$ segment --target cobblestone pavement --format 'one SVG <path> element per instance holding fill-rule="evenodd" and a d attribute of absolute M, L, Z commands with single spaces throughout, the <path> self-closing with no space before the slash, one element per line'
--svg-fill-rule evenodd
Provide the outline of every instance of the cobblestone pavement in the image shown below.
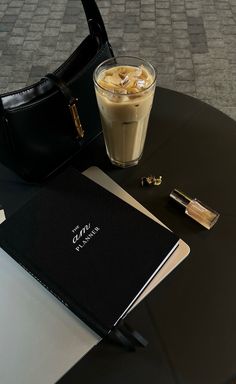
<path fill-rule="evenodd" d="M 158 69 L 159 85 L 180 91 L 189 94 L 207 102 L 231 116 L 236 120 L 236 0 L 97 0 L 115 53 L 136 55 L 149 59 Z M 87 34 L 87 27 L 80 0 L 0 0 L 0 91 L 13 90 L 35 81 L 48 72 L 53 70 L 64 61 L 77 45 Z"/>

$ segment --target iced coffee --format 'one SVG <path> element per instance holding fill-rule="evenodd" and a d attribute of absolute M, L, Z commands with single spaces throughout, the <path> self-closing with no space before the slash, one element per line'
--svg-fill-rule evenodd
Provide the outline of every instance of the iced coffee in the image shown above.
<path fill-rule="evenodd" d="M 107 153 L 110 159 L 113 164 L 122 167 L 126 167 L 136 165 L 142 156 L 147 130 L 149 117 L 152 105 L 156 82 L 156 76 L 154 68 L 148 63 L 141 59 L 128 57 L 121 57 L 108 60 L 99 66 L 94 73 L 94 77 L 95 89 L 100 113 L 104 136 Z"/>

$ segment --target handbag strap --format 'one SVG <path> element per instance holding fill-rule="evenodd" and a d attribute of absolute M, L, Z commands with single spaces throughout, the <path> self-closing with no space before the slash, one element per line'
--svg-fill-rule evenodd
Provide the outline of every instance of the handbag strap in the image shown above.
<path fill-rule="evenodd" d="M 1 97 L 0 98 L 0 116 L 4 116 L 4 109 Z"/>
<path fill-rule="evenodd" d="M 5 111 L 2 100 L 1 96 L 0 99 L 0 127 L 2 123 L 3 127 L 7 126 L 6 125 L 6 122 Z"/>
<path fill-rule="evenodd" d="M 65 82 L 60 78 L 54 74 L 50 73 L 49 73 L 42 79 L 47 79 L 53 83 L 59 90 L 63 95 L 66 100 L 73 122 L 75 126 L 77 135 L 76 137 L 79 138 L 83 138 L 84 136 L 84 131 L 80 121 L 79 115 L 77 107 L 78 99 L 72 95 L 72 94 L 69 88 Z"/>
<path fill-rule="evenodd" d="M 95 0 L 81 0 L 85 13 L 89 29 L 91 35 L 97 38 L 98 38 L 99 42 L 104 43 L 108 40 L 108 39 L 104 23 L 101 15 Z"/>

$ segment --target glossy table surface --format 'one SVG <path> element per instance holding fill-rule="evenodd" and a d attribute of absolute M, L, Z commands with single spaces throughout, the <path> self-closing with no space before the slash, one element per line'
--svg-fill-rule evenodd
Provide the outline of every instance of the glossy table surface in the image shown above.
<path fill-rule="evenodd" d="M 107 383 L 140 384 L 146 382 L 168 384 L 220 384 L 233 382 L 236 372 L 236 307 L 235 303 L 236 281 L 235 277 L 236 265 L 236 209 L 235 196 L 236 178 L 235 174 L 236 164 L 235 148 L 236 144 L 236 122 L 215 109 L 197 100 L 170 90 L 158 88 L 154 102 L 144 153 L 139 165 L 125 170 L 112 167 L 105 153 L 104 144 L 101 137 L 84 150 L 74 161 L 74 165 L 81 171 L 92 165 L 97 165 L 125 189 L 142 204 L 189 244 L 191 251 L 190 256 L 173 272 L 142 302 L 127 316 L 127 323 L 140 332 L 150 342 L 146 348 L 139 348 L 134 352 L 127 352 L 120 347 L 104 340 L 91 351 L 59 381 L 60 384 L 79 383 Z M 179 187 L 191 196 L 196 197 L 222 214 L 217 224 L 209 232 L 185 215 L 182 210 L 169 200 L 169 194 L 174 187 Z M 36 187 L 27 185 L 3 168 L 1 172 L 1 203 L 5 208 L 8 215 L 12 213 L 31 196 Z M 140 184 L 140 178 L 151 174 L 164 177 L 160 187 L 142 188 Z"/>

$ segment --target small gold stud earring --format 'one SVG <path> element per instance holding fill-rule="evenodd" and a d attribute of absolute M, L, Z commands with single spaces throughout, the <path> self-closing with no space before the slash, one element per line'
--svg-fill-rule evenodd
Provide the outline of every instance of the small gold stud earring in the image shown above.
<path fill-rule="evenodd" d="M 159 186 L 162 182 L 162 176 L 156 177 L 151 175 L 151 176 L 146 177 L 142 177 L 141 179 L 141 183 L 142 187 L 145 186 L 151 186 L 149 185 Z"/>

